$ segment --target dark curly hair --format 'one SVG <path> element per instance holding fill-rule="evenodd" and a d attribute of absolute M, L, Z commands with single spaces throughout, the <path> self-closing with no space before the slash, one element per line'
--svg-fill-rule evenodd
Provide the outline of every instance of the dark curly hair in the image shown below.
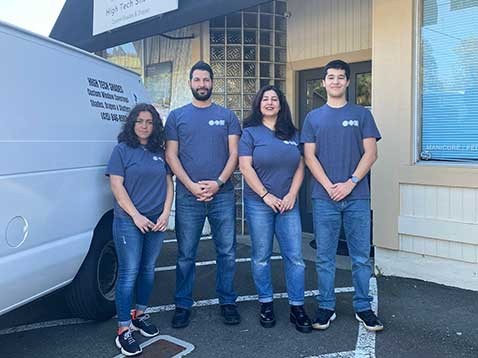
<path fill-rule="evenodd" d="M 254 97 L 251 108 L 252 112 L 244 121 L 243 127 L 246 128 L 262 125 L 263 116 L 260 109 L 262 99 L 265 92 L 272 90 L 277 94 L 280 105 L 280 110 L 278 114 L 275 129 L 275 136 L 282 140 L 290 140 L 296 134 L 297 130 L 292 121 L 291 111 L 284 95 L 280 89 L 273 85 L 267 85 L 262 87 Z"/>
<path fill-rule="evenodd" d="M 159 114 L 156 109 L 152 105 L 144 103 L 139 103 L 130 111 L 119 135 L 118 136 L 118 141 L 119 143 L 123 142 L 129 146 L 135 148 L 139 147 L 140 143 L 134 129 L 136 121 L 140 112 L 146 111 L 152 114 L 153 122 L 153 130 L 146 146 L 144 147 L 155 154 L 164 148 L 164 128 Z"/>

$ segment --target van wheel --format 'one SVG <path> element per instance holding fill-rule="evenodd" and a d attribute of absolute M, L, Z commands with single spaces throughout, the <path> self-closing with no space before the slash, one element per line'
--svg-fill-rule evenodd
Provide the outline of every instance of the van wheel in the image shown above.
<path fill-rule="evenodd" d="M 95 229 L 91 245 L 88 253 L 80 269 L 72 283 L 66 288 L 66 302 L 72 314 L 76 317 L 92 320 L 107 320 L 116 314 L 115 302 L 115 290 L 118 274 L 118 262 L 112 235 L 112 222 L 113 216 L 112 212 L 108 212 L 103 217 Z"/>

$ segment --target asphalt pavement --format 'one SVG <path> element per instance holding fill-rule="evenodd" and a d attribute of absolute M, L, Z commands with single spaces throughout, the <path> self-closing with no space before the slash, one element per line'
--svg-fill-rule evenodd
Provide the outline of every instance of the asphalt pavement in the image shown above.
<path fill-rule="evenodd" d="M 380 316 L 385 325 L 385 330 L 376 334 L 368 332 L 355 320 L 351 303 L 353 291 L 346 258 L 340 258 L 340 268 L 336 274 L 337 318 L 327 330 L 304 334 L 297 332 L 288 319 L 288 306 L 281 258 L 277 252 L 272 263 L 277 323 L 274 328 L 264 329 L 258 322 L 258 305 L 250 269 L 250 248 L 247 237 L 239 240 L 237 251 L 238 262 L 235 283 L 239 297 L 238 306 L 243 320 L 238 326 L 227 326 L 222 323 L 215 293 L 215 252 L 212 240 L 206 239 L 200 242 L 197 261 L 202 263 L 197 267 L 194 294 L 197 306 L 193 310 L 191 325 L 183 329 L 173 329 L 170 325 L 173 312 L 173 301 L 175 282 L 176 243 L 172 240 L 164 244 L 157 266 L 158 270 L 151 300 L 151 318 L 161 328 L 161 334 L 173 337 L 192 345 L 194 349 L 186 356 L 191 358 L 234 357 L 305 357 L 309 358 L 370 357 L 438 358 L 443 357 L 478 357 L 478 292 L 468 291 L 416 280 L 391 277 L 375 277 L 371 279 L 371 291 Z M 39 358 L 46 357 L 115 357 L 119 353 L 114 344 L 116 323 L 114 319 L 104 322 L 89 322 L 71 317 L 59 291 L 0 317 L 0 358 L 31 357 Z M 306 259 L 306 309 L 312 317 L 316 308 L 316 274 L 313 260 L 314 254 L 308 243 L 308 239 L 304 238 L 304 252 Z"/>

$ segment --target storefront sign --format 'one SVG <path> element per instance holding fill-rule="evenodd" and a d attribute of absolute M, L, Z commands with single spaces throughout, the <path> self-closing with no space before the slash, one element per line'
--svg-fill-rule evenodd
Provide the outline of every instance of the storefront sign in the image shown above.
<path fill-rule="evenodd" d="M 95 35 L 154 16 L 178 9 L 178 0 L 94 0 L 93 21 L 93 35 Z"/>

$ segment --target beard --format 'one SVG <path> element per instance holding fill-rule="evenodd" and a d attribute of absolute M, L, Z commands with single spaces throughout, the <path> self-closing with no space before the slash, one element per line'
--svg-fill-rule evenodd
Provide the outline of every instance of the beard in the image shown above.
<path fill-rule="evenodd" d="M 205 94 L 201 94 L 197 91 L 200 89 L 193 89 L 191 86 L 191 90 L 192 94 L 196 100 L 201 101 L 206 101 L 211 97 L 212 93 L 212 86 L 210 89 L 206 89 L 205 88 L 206 92 Z M 202 87 L 201 89 L 203 89 Z"/>

